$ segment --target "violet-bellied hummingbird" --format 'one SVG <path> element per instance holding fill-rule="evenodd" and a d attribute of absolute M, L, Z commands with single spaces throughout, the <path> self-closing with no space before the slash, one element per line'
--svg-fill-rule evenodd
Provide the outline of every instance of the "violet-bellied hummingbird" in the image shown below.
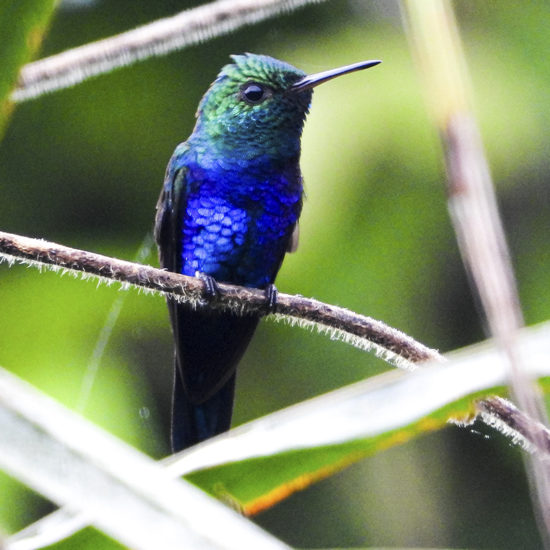
<path fill-rule="evenodd" d="M 302 208 L 303 188 L 299 163 L 301 134 L 311 101 L 314 87 L 335 77 L 378 65 L 380 61 L 366 61 L 311 75 L 307 75 L 289 64 L 264 55 L 245 54 L 232 56 L 233 63 L 224 66 L 200 102 L 195 127 L 188 140 L 178 145 L 169 162 L 157 209 L 155 232 L 161 265 L 170 271 L 203 278 L 210 293 L 216 293 L 216 281 L 265 289 L 267 306 L 273 311 L 276 306 L 276 291 L 273 283 L 286 253 L 297 248 L 298 220 Z M 190 306 L 167 299 L 175 345 L 175 366 L 172 420 L 172 449 L 178 451 L 229 429 L 233 404 L 236 368 L 251 339 L 259 319 L 258 315 L 240 315 L 236 313 Z"/>

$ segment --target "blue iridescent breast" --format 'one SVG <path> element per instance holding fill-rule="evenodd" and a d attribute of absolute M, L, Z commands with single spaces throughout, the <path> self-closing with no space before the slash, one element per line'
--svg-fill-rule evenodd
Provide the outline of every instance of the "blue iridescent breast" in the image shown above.
<path fill-rule="evenodd" d="M 198 272 L 206 273 L 221 281 L 262 288 L 272 283 L 283 259 L 291 234 L 300 214 L 302 199 L 302 184 L 297 162 L 278 169 L 269 162 L 229 162 L 225 158 L 223 163 L 211 163 L 207 169 L 189 160 L 186 164 L 187 172 L 185 188 L 186 200 L 182 201 L 179 215 L 181 231 L 181 254 L 182 274 L 194 275 Z"/>

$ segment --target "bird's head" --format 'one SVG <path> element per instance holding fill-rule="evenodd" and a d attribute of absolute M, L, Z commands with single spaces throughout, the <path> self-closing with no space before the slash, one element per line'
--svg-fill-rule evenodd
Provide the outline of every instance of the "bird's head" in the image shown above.
<path fill-rule="evenodd" d="M 365 62 L 309 76 L 291 65 L 268 56 L 249 54 L 231 56 L 234 63 L 224 66 L 200 102 L 197 113 L 197 124 L 193 134 L 207 139 L 227 151 L 233 151 L 250 158 L 263 155 L 275 158 L 299 156 L 300 140 L 304 122 L 311 102 L 313 87 L 338 75 L 375 65 L 380 62 Z"/>

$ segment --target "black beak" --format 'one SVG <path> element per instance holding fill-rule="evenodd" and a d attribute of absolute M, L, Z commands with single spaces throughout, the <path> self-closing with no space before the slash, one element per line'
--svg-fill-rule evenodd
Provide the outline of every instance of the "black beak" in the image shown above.
<path fill-rule="evenodd" d="M 327 81 L 342 75 L 361 70 L 376 66 L 382 62 L 379 60 L 369 60 L 322 72 L 306 76 L 297 82 L 293 84 L 290 90 L 296 92 L 301 92 L 312 88 Z"/>

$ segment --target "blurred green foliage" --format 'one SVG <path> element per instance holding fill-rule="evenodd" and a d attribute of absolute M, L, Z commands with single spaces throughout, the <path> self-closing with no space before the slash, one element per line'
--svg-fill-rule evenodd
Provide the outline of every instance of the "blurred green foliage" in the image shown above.
<path fill-rule="evenodd" d="M 44 1 L 40 0 L 5 0 L 2 5 L 0 11 L 0 140 L 3 135 L 5 127 L 13 110 L 13 104 L 10 99 L 10 93 L 15 86 L 20 67 L 30 60 L 39 47 L 49 20 L 54 10 L 54 4 L 53 0 Z M 5 483 L 5 475 L 0 471 L 0 492 L 4 501 L 0 507 L 0 517 L 7 522 L 16 518 L 24 518 L 27 510 L 33 506 L 27 506 L 27 500 L 31 495 L 30 491 L 18 491 L 13 484 Z M 0 521 L 0 535 L 4 523 Z M 32 514 L 27 517 L 32 520 Z"/>
<path fill-rule="evenodd" d="M 14 86 L 21 66 L 29 61 L 39 48 L 45 31 L 54 9 L 55 0 L 3 0 L 0 11 L 0 137 L 1 137 L 13 106 L 9 99 L 9 94 Z"/>
<path fill-rule="evenodd" d="M 440 147 L 429 121 L 396 4 L 389 1 L 352 0 L 317 5 L 162 58 L 156 58 L 18 106 L 0 148 L 1 229 L 132 260 L 152 222 L 166 163 L 175 145 L 190 134 L 198 101 L 230 53 L 249 51 L 270 54 L 313 72 L 369 58 L 382 58 L 380 68 L 339 79 L 317 89 L 303 139 L 303 169 L 307 191 L 298 252 L 287 258 L 277 282 L 280 290 L 313 296 L 381 319 L 444 352 L 485 338 L 447 217 Z M 256 519 L 259 523 L 290 544 L 301 547 L 378 546 L 438 546 L 515 549 L 539 546 L 519 449 L 487 427 L 451 428 L 373 457 L 293 497 Z M 550 318 L 548 230 L 550 207 L 548 139 L 550 64 L 547 48 L 550 7 L 547 3 L 483 3 L 465 0 L 456 5 L 475 91 L 476 106 L 511 244 L 527 323 Z M 73 408 L 77 403 L 82 379 L 109 308 L 121 291 L 53 274 L 0 264 L 0 363 Z M 106 353 L 85 415 L 155 458 L 167 454 L 172 350 L 165 305 L 160 298 L 125 292 L 125 306 Z M 327 338 L 284 325 L 263 322 L 240 368 L 235 415 L 236 424 L 387 369 L 380 360 Z M 44 44 L 43 55 L 49 55 L 174 13 L 197 2 L 123 0 L 62 4 Z M 5 476 L 0 479 L 0 529 L 12 533 L 47 511 L 48 505 Z M 56 546 L 60 548 L 115 548 L 114 543 L 90 530 Z"/>

